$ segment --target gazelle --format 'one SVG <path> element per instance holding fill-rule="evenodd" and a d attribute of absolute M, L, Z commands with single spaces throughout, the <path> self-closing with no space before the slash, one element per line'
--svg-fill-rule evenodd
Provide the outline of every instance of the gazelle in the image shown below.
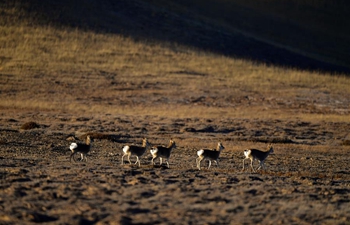
<path fill-rule="evenodd" d="M 258 160 L 260 164 L 258 168 L 256 169 L 258 170 L 262 168 L 266 169 L 265 168 L 264 162 L 268 156 L 274 152 L 273 147 L 272 145 L 268 145 L 268 148 L 267 146 L 268 151 L 264 151 L 266 152 L 256 149 L 248 149 L 244 150 L 244 153 L 245 157 L 243 160 L 243 167 L 242 171 L 244 170 L 245 166 L 245 161 L 246 159 L 250 159 L 251 161 L 251 168 L 255 173 L 256 171 L 253 167 L 253 162 L 254 160 Z"/>
<path fill-rule="evenodd" d="M 123 166 L 124 162 L 123 160 L 126 155 L 128 155 L 128 160 L 131 165 L 130 157 L 131 155 L 135 155 L 137 159 L 135 163 L 135 164 L 138 163 L 140 168 L 140 162 L 139 157 L 141 157 L 146 151 L 150 144 L 149 143 L 146 137 L 145 139 L 144 137 L 142 146 L 130 145 L 128 145 L 124 146 L 122 150 L 123 150 L 124 154 L 122 157 L 122 164 Z"/>
<path fill-rule="evenodd" d="M 158 158 L 160 158 L 160 165 L 162 165 L 162 158 L 164 158 L 166 160 L 168 168 L 169 168 L 169 161 L 168 163 L 171 153 L 172 149 L 175 148 L 176 148 L 176 143 L 171 138 L 168 147 L 162 146 L 155 146 L 151 148 L 150 152 L 153 158 L 152 159 L 152 165 L 155 165 L 154 159 L 155 160 Z"/>
<path fill-rule="evenodd" d="M 209 164 L 208 169 L 210 168 L 211 164 L 211 160 L 213 160 L 215 161 L 217 166 L 218 166 L 218 159 L 221 152 L 221 151 L 226 148 L 221 144 L 223 143 L 219 142 L 217 146 L 216 150 L 204 149 L 200 149 L 202 150 L 197 151 L 198 158 L 196 159 L 196 163 L 199 170 L 200 170 L 200 164 L 203 159 L 207 159 L 209 160 Z"/>
<path fill-rule="evenodd" d="M 72 154 L 70 156 L 70 163 L 72 159 L 76 162 L 75 158 L 74 157 L 75 154 L 79 153 L 81 154 L 81 158 L 80 161 L 84 161 L 83 160 L 87 161 L 87 153 L 90 151 L 93 140 L 94 139 L 91 139 L 89 135 L 86 138 L 86 143 L 71 143 L 70 147 L 69 147 L 72 152 Z"/>

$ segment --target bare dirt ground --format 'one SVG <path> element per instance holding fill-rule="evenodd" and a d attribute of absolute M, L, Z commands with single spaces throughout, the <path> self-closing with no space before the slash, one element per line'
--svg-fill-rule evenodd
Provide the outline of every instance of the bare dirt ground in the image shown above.
<path fill-rule="evenodd" d="M 157 116 L 100 115 L 80 116 L 57 112 L 35 112 L 31 111 L 3 109 L 1 113 L 0 148 L 1 175 L 0 204 L 0 224 L 22 224 L 39 223 L 62 224 L 350 224 L 350 174 L 348 165 L 350 158 L 348 145 L 344 145 L 344 140 L 350 128 L 350 124 L 345 122 L 332 123 L 328 122 L 319 123 L 305 122 L 293 118 L 289 120 L 267 119 L 233 119 L 223 118 L 206 119 L 194 117 L 176 119 Z M 149 150 L 141 159 L 141 168 L 134 165 L 121 165 L 122 146 L 128 143 L 141 144 L 142 137 L 147 137 L 152 144 L 167 144 L 171 137 L 178 143 L 170 159 L 170 168 L 163 166 L 152 166 Z M 242 171 L 243 149 L 248 148 L 258 148 L 265 150 L 267 143 L 274 143 L 275 154 L 269 156 L 266 162 L 267 170 L 252 174 L 250 170 Z M 82 139 L 88 132 L 95 138 L 92 149 L 88 156 L 88 162 L 69 163 L 69 147 L 73 136 Z M 210 169 L 206 169 L 207 162 L 202 163 L 203 168 L 199 171 L 195 166 L 196 150 L 204 147 L 215 148 L 217 141 L 222 141 L 225 147 L 221 155 L 218 168 L 214 163 Z M 25 130 L 19 128 L 27 121 L 35 121 L 39 126 L 33 129 Z"/>

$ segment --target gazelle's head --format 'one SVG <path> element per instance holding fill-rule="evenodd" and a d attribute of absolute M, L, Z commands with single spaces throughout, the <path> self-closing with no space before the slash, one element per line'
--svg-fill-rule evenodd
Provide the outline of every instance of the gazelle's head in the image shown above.
<path fill-rule="evenodd" d="M 176 144 L 174 140 L 172 139 L 170 139 L 169 143 L 169 147 L 176 148 Z"/>
<path fill-rule="evenodd" d="M 267 149 L 270 153 L 270 154 L 274 153 L 273 145 L 271 144 L 270 143 L 267 147 Z"/>
<path fill-rule="evenodd" d="M 226 149 L 225 148 L 221 142 L 218 142 L 217 149 L 219 151 L 224 150 L 222 149 Z"/>

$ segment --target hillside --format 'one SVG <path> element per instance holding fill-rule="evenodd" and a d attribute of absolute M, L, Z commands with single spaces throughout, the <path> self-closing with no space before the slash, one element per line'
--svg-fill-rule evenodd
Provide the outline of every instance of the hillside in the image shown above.
<path fill-rule="evenodd" d="M 350 75 L 348 1 L 312 0 L 118 0 L 0 0 L 0 224 L 132 224 L 348 224 L 350 220 L 349 170 L 350 150 Z M 124 145 L 140 145 L 145 136 L 153 146 L 167 145 L 170 139 L 176 142 L 176 147 L 171 153 L 168 166 L 158 158 L 153 166 L 149 149 L 140 157 L 140 166 L 135 165 L 135 155 L 121 164 Z M 244 149 L 264 149 L 272 143 L 274 152 L 265 159 L 265 167 L 255 172 L 247 159 L 243 167 Z M 79 154 L 70 162 L 71 142 L 82 143 L 88 134 L 94 141 L 84 161 L 78 160 Z M 220 154 L 218 163 L 212 162 L 210 169 L 207 160 L 197 164 L 198 150 L 215 148 L 220 141 L 225 148 Z"/>
<path fill-rule="evenodd" d="M 320 1 L 316 3 L 301 0 L 287 1 L 268 0 L 264 1 L 245 1 L 241 0 L 221 1 L 151 1 L 143 0 L 121 1 L 104 0 L 76 1 L 61 1 L 49 0 L 44 2 L 36 0 L 32 1 L 18 0 L 14 1 L 1 1 L 2 16 L 1 21 L 2 27 L 17 23 L 26 23 L 33 25 L 63 27 L 95 32 L 116 34 L 131 38 L 137 41 L 143 41 L 175 45 L 183 45 L 188 47 L 212 52 L 240 59 L 246 59 L 259 63 L 284 67 L 336 73 L 349 72 L 350 58 L 350 33 L 347 29 L 350 25 L 346 9 L 350 7 L 349 1 Z"/>

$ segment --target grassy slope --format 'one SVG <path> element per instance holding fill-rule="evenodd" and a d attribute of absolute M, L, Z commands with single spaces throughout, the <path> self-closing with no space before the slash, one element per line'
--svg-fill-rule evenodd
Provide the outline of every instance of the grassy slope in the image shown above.
<path fill-rule="evenodd" d="M 260 117 L 271 117 L 288 118 L 290 111 L 281 112 L 277 105 L 308 98 L 315 101 L 327 93 L 332 93 L 328 98 L 341 100 L 349 95 L 349 78 L 285 68 L 278 63 L 273 66 L 266 66 L 261 59 L 266 58 L 278 61 L 279 56 L 270 53 L 278 53 L 287 56 L 289 52 L 281 52 L 229 30 L 226 31 L 228 13 L 223 13 L 221 18 L 216 16 L 220 8 L 213 8 L 212 15 L 195 11 L 199 3 L 193 2 L 192 6 L 185 2 L 155 1 L 119 1 L 117 5 L 107 1 L 90 1 L 82 6 L 73 4 L 69 1 L 46 1 L 47 5 L 24 5 L 13 5 L 9 3 L 2 10 L 1 30 L 4 35 L 0 37 L 1 49 L 1 106 L 28 109 L 94 112 L 140 114 L 148 113 L 158 115 L 181 117 L 195 114 L 208 117 L 233 116 L 258 116 L 253 110 L 258 109 Z M 220 38 L 215 38 L 215 33 L 225 36 L 222 31 L 229 32 L 229 39 L 250 48 L 236 49 L 232 55 Z M 317 118 L 313 115 L 303 115 L 305 119 L 327 119 L 347 120 L 348 116 L 337 113 L 330 109 L 328 114 Z M 246 108 L 241 107 L 240 102 L 245 100 L 247 96 L 254 96 L 253 104 Z M 264 104 L 278 96 L 280 103 L 267 109 Z M 270 55 L 255 50 L 252 46 L 262 46 Z M 286 66 L 294 66 L 301 69 L 297 60 L 292 63 L 284 62 Z M 298 102 L 295 110 L 299 116 L 304 113 L 297 109 L 305 103 Z M 207 0 L 202 7 L 211 8 L 213 3 Z M 211 48 L 213 44 L 222 42 L 222 46 Z M 251 62 L 246 58 L 253 58 L 262 64 Z M 152 105 L 158 105 L 157 110 L 148 110 Z M 233 2 L 223 3 L 229 9 Z M 215 105 L 205 105 L 212 101 L 216 101 Z M 204 101 L 196 100 L 204 96 Z M 290 55 L 292 61 L 296 56 Z M 237 55 L 243 56 L 237 60 Z M 250 54 L 244 55 L 245 50 Z"/>
<path fill-rule="evenodd" d="M 29 18 L 37 24 L 70 27 L 101 32 L 107 32 L 131 37 L 137 40 L 152 40 L 158 42 L 170 42 L 211 51 L 239 58 L 286 67 L 293 67 L 302 69 L 321 70 L 337 72 L 345 71 L 349 72 L 350 33 L 347 29 L 350 25 L 346 10 L 350 4 L 346 1 L 319 1 L 315 3 L 301 0 L 285 1 L 269 0 L 261 1 L 225 0 L 215 1 L 211 0 L 201 1 L 153 1 L 145 0 L 119 1 L 115 2 L 110 0 L 98 1 L 94 0 L 82 3 L 65 0 L 61 1 L 50 0 L 45 2 L 34 0 L 29 3 L 25 0 L 17 0 L 15 1 L 5 1 L 3 8 L 18 1 L 16 8 L 23 8 L 22 17 Z M 14 21 L 11 16 L 8 21 Z"/>
<path fill-rule="evenodd" d="M 194 1 L 196 2 L 192 9 L 210 18 L 214 18 L 222 24 L 225 23 L 229 28 L 236 29 L 249 34 L 259 39 L 285 47 L 293 51 L 319 59 L 348 66 L 350 64 L 349 57 L 349 53 L 350 47 L 349 43 L 350 33 L 348 28 L 350 25 L 350 21 L 347 10 L 350 6 L 349 1 L 316 1 L 294 0 L 266 0 L 262 1 L 248 0 L 223 0 L 221 1 Z M 184 4 L 188 1 L 183 1 Z"/>

